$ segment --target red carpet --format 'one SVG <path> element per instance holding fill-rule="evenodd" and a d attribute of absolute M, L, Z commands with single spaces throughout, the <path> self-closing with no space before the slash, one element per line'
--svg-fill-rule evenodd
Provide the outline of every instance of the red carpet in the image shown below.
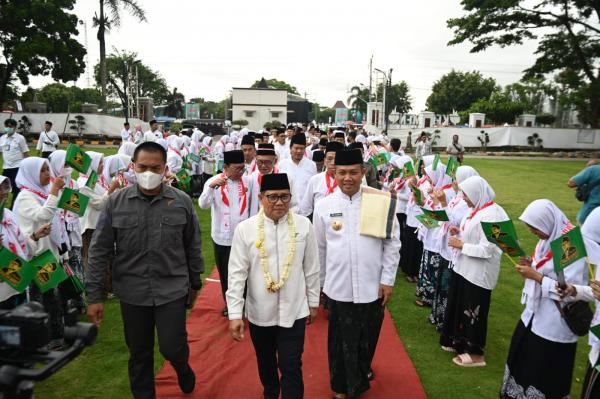
<path fill-rule="evenodd" d="M 190 349 L 190 363 L 197 376 L 196 391 L 191 395 L 183 395 L 179 389 L 175 373 L 170 364 L 165 363 L 156 378 L 157 394 L 158 398 L 186 398 L 223 399 L 239 398 L 243 399 L 262 398 L 262 388 L 258 375 L 255 355 L 247 327 L 244 340 L 240 343 L 233 341 L 228 332 L 228 322 L 221 314 L 223 304 L 219 282 L 207 281 L 188 319 L 187 326 Z M 376 378 L 371 384 L 371 388 L 360 399 L 427 398 L 415 370 L 398 336 L 387 309 L 373 365 Z M 330 390 L 327 355 L 327 322 L 321 313 L 315 324 L 307 326 L 303 358 L 303 373 L 306 398 L 326 399 L 333 396 Z M 218 279 L 216 268 L 210 279 Z"/>

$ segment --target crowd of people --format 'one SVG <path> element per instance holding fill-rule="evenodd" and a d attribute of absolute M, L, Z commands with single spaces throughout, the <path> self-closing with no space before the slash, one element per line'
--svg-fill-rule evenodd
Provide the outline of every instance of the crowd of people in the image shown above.
<path fill-rule="evenodd" d="M 147 133 L 125 124 L 118 153 L 109 157 L 94 151 L 85 151 L 91 159 L 89 170 L 76 178 L 49 125 L 41 134 L 37 147 L 40 157 L 31 156 L 24 138 L 15 132 L 16 122 L 8 118 L 0 141 L 5 173 L 0 178 L 0 203 L 7 204 L 12 191 L 12 209 L 3 208 L 1 245 L 25 260 L 48 250 L 83 281 L 87 292 L 74 294 L 61 285 L 42 294 L 33 284 L 21 293 L 0 282 L 0 308 L 9 309 L 31 299 L 41 302 L 51 317 L 51 349 L 62 349 L 65 311 L 75 305 L 100 327 L 104 300 L 113 294 L 120 299 L 126 342 L 130 352 L 129 372 L 132 395 L 137 398 L 154 398 L 153 353 L 155 328 L 161 353 L 174 366 L 183 393 L 195 390 L 195 372 L 190 368 L 184 309 L 191 307 L 202 284 L 199 276 L 204 270 L 198 221 L 192 202 L 197 199 L 200 208 L 211 210 L 211 235 L 229 330 L 234 340 L 243 340 L 248 326 L 265 398 L 303 398 L 302 357 L 306 324 L 313 322 L 321 305 L 327 310 L 330 386 L 336 398 L 356 398 L 368 389 L 376 375 L 371 367 L 386 306 L 398 275 L 415 284 L 416 306 L 430 308 L 429 321 L 440 334 L 440 350 L 456 354 L 451 360 L 459 367 L 485 367 L 485 351 L 491 295 L 498 282 L 502 249 L 487 240 L 480 223 L 510 220 L 489 183 L 472 166 L 460 165 L 454 175 L 433 151 L 426 134 L 417 141 L 415 159 L 403 151 L 400 140 L 361 131 L 300 125 L 256 132 L 245 129 L 214 138 L 196 129 L 164 134 L 153 120 Z M 512 337 L 503 380 L 499 375 L 500 398 L 565 398 L 570 394 L 578 335 L 567 322 L 564 309 L 568 303 L 600 301 L 600 275 L 589 276 L 588 260 L 581 258 L 564 270 L 564 285 L 555 271 L 549 243 L 580 224 L 590 262 L 600 262 L 600 165 L 591 164 L 568 182 L 584 205 L 575 224 L 549 199 L 538 199 L 527 206 L 519 218 L 539 240 L 532 257 L 521 257 L 514 269 L 524 278 L 522 302 L 525 306 Z M 582 398 L 600 398 L 599 366 L 600 340 L 590 333 L 590 354 Z M 58 207 L 58 198 L 66 186 L 90 198 L 83 217 Z M 422 222 L 423 210 L 444 211 L 448 219 L 429 227 Z M 456 136 L 445 152 L 462 165 L 465 150 Z M 94 171 L 99 182 L 92 189 L 87 183 Z M 591 325 L 600 324 L 600 306 L 597 312 Z"/>

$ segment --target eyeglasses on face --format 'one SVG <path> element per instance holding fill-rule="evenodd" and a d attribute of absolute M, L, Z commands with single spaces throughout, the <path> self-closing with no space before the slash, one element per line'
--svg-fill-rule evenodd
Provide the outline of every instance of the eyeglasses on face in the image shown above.
<path fill-rule="evenodd" d="M 273 161 L 267 160 L 258 160 L 256 161 L 257 165 L 264 166 L 269 166 L 273 165 Z"/>
<path fill-rule="evenodd" d="M 282 203 L 289 203 L 291 199 L 291 194 L 282 194 L 280 195 L 272 194 L 266 196 L 268 202 L 272 204 L 276 204 L 280 199 Z"/>

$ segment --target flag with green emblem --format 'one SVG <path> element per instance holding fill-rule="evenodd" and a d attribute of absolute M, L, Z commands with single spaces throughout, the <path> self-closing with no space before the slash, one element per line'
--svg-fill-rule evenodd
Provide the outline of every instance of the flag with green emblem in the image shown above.
<path fill-rule="evenodd" d="M 415 218 L 428 229 L 437 228 L 439 227 L 439 222 L 431 217 L 424 213 L 425 214 L 417 215 L 416 214 Z"/>
<path fill-rule="evenodd" d="M 68 145 L 66 152 L 65 163 L 69 165 L 79 172 L 84 174 L 87 173 L 92 161 L 89 155 L 84 152 L 80 147 L 72 143 Z"/>
<path fill-rule="evenodd" d="M 563 270 L 570 265 L 578 260 L 587 256 L 587 252 L 585 247 L 583 238 L 579 227 L 575 227 L 565 234 L 551 242 L 550 244 L 553 260 L 555 272 L 558 272 Z"/>
<path fill-rule="evenodd" d="M 521 248 L 512 219 L 507 221 L 493 222 L 481 222 L 481 226 L 488 241 L 496 245 L 509 256 L 514 257 L 525 256 L 525 251 Z"/>
<path fill-rule="evenodd" d="M 36 270 L 32 265 L 21 258 L 5 247 L 0 248 L 0 279 L 5 282 L 15 290 L 21 293 L 26 289 L 36 274 Z"/>
<path fill-rule="evenodd" d="M 37 271 L 34 278 L 34 281 L 42 293 L 54 288 L 67 279 L 68 276 L 60 263 L 56 259 L 50 250 L 46 250 L 46 251 L 32 259 L 30 263 Z"/>
<path fill-rule="evenodd" d="M 89 176 L 87 182 L 86 180 L 85 186 L 93 190 L 95 187 L 98 181 L 98 176 L 96 172 L 93 169 Z"/>
<path fill-rule="evenodd" d="M 85 213 L 85 211 L 88 205 L 89 199 L 86 195 L 81 194 L 78 190 L 74 190 L 69 188 L 64 188 L 58 204 L 58 208 L 64 209 L 80 216 L 81 218 Z"/>

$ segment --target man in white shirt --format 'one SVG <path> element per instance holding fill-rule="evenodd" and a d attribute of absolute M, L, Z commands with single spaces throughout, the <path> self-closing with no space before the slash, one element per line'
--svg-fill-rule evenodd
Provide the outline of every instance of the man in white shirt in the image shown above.
<path fill-rule="evenodd" d="M 282 160 L 279 164 L 280 171 L 286 173 L 291 177 L 292 185 L 292 191 L 294 195 L 301 195 L 305 190 L 311 177 L 317 174 L 315 163 L 304 156 L 306 147 L 306 136 L 303 134 L 297 134 L 292 137 L 290 144 L 291 146 L 291 158 Z M 297 212 L 297 205 L 292 204 L 292 209 Z"/>
<path fill-rule="evenodd" d="M 286 139 L 286 134 L 284 129 L 278 129 L 277 132 L 276 141 L 274 142 L 274 146 L 279 162 L 290 157 L 290 147 Z"/>
<path fill-rule="evenodd" d="M 242 137 L 241 144 L 241 149 L 244 155 L 245 169 L 245 175 L 249 176 L 257 170 L 255 155 L 256 157 L 256 147 L 255 142 L 254 135 L 248 134 Z"/>
<path fill-rule="evenodd" d="M 56 150 L 60 142 L 58 134 L 52 130 L 52 122 L 46 121 L 44 125 L 44 131 L 41 132 L 39 138 L 36 148 L 41 155 L 42 158 L 48 158 L 51 153 Z"/>
<path fill-rule="evenodd" d="M 430 142 L 429 142 L 427 134 L 424 131 L 419 138 L 419 139 L 416 145 L 415 154 L 417 159 L 421 159 L 425 156 L 433 154 L 432 153 L 432 147 Z"/>
<path fill-rule="evenodd" d="M 244 174 L 244 158 L 242 150 L 234 150 L 224 152 L 224 168 L 223 173 L 218 174 L 206 181 L 203 191 L 199 199 L 199 206 L 203 209 L 211 208 L 211 235 L 214 245 L 215 260 L 221 283 L 222 292 L 224 300 L 227 287 L 228 266 L 234 230 L 239 223 L 248 218 L 248 207 L 249 203 L 247 193 L 248 182 Z M 223 310 L 223 315 L 228 316 L 227 305 Z"/>
<path fill-rule="evenodd" d="M 4 121 L 4 132 L 5 134 L 0 137 L 0 149 L 3 159 L 3 175 L 9 179 L 12 187 L 12 205 L 13 203 L 20 191 L 15 180 L 22 160 L 30 155 L 26 140 L 23 136 L 16 132 L 17 123 L 15 119 L 10 118 Z"/>
<path fill-rule="evenodd" d="M 333 141 L 339 142 L 344 145 L 346 145 L 346 142 L 345 133 L 342 131 L 337 130 L 339 131 L 334 131 L 334 136 Z"/>
<path fill-rule="evenodd" d="M 328 142 L 326 146 L 325 155 L 325 163 L 326 169 L 325 171 L 311 177 L 307 185 L 301 201 L 300 201 L 298 213 L 301 215 L 309 217 L 313 212 L 315 204 L 320 200 L 338 190 L 338 186 L 335 177 L 335 155 L 338 150 L 343 150 L 344 148 L 343 144 L 336 142 Z"/>
<path fill-rule="evenodd" d="M 306 323 L 311 323 L 316 317 L 319 304 L 319 268 L 316 238 L 309 220 L 290 211 L 291 192 L 286 174 L 268 174 L 262 179 L 260 191 L 261 212 L 238 225 L 234 234 L 229 269 L 229 288 L 227 292 L 231 335 L 237 342 L 244 338 L 243 308 L 249 321 L 249 330 L 256 354 L 260 379 L 264 388 L 264 399 L 278 399 L 281 392 L 283 398 L 304 398 L 304 388 L 301 365 Z M 263 268 L 266 263 L 268 270 L 266 275 Z M 281 373 L 281 380 L 278 374 L 278 368 Z M 288 253 L 292 253 L 290 261 Z"/>
<path fill-rule="evenodd" d="M 125 126 L 124 127 L 121 132 L 122 143 L 123 142 L 133 142 L 133 136 L 132 131 L 131 131 L 129 122 L 125 122 L 123 126 Z"/>
<path fill-rule="evenodd" d="M 360 186 L 365 170 L 360 149 L 336 151 L 335 165 L 336 180 L 340 190 L 320 200 L 315 207 L 313 222 L 318 244 L 321 269 L 321 285 L 328 298 L 329 314 L 328 350 L 331 388 L 336 394 L 335 398 L 354 398 L 369 389 L 369 380 L 374 378 L 371 365 L 384 316 L 384 307 L 390 298 L 395 281 L 400 249 L 399 227 L 393 211 L 395 207 L 395 200 L 379 190 Z M 368 216 L 374 205 L 379 206 L 386 205 L 391 212 L 385 212 L 387 218 Z"/>
<path fill-rule="evenodd" d="M 145 132 L 143 138 L 143 142 L 150 141 L 154 142 L 156 141 L 163 138 L 163 134 L 158 129 L 158 124 L 156 120 L 152 120 L 149 122 L 150 126 L 150 130 Z"/>

